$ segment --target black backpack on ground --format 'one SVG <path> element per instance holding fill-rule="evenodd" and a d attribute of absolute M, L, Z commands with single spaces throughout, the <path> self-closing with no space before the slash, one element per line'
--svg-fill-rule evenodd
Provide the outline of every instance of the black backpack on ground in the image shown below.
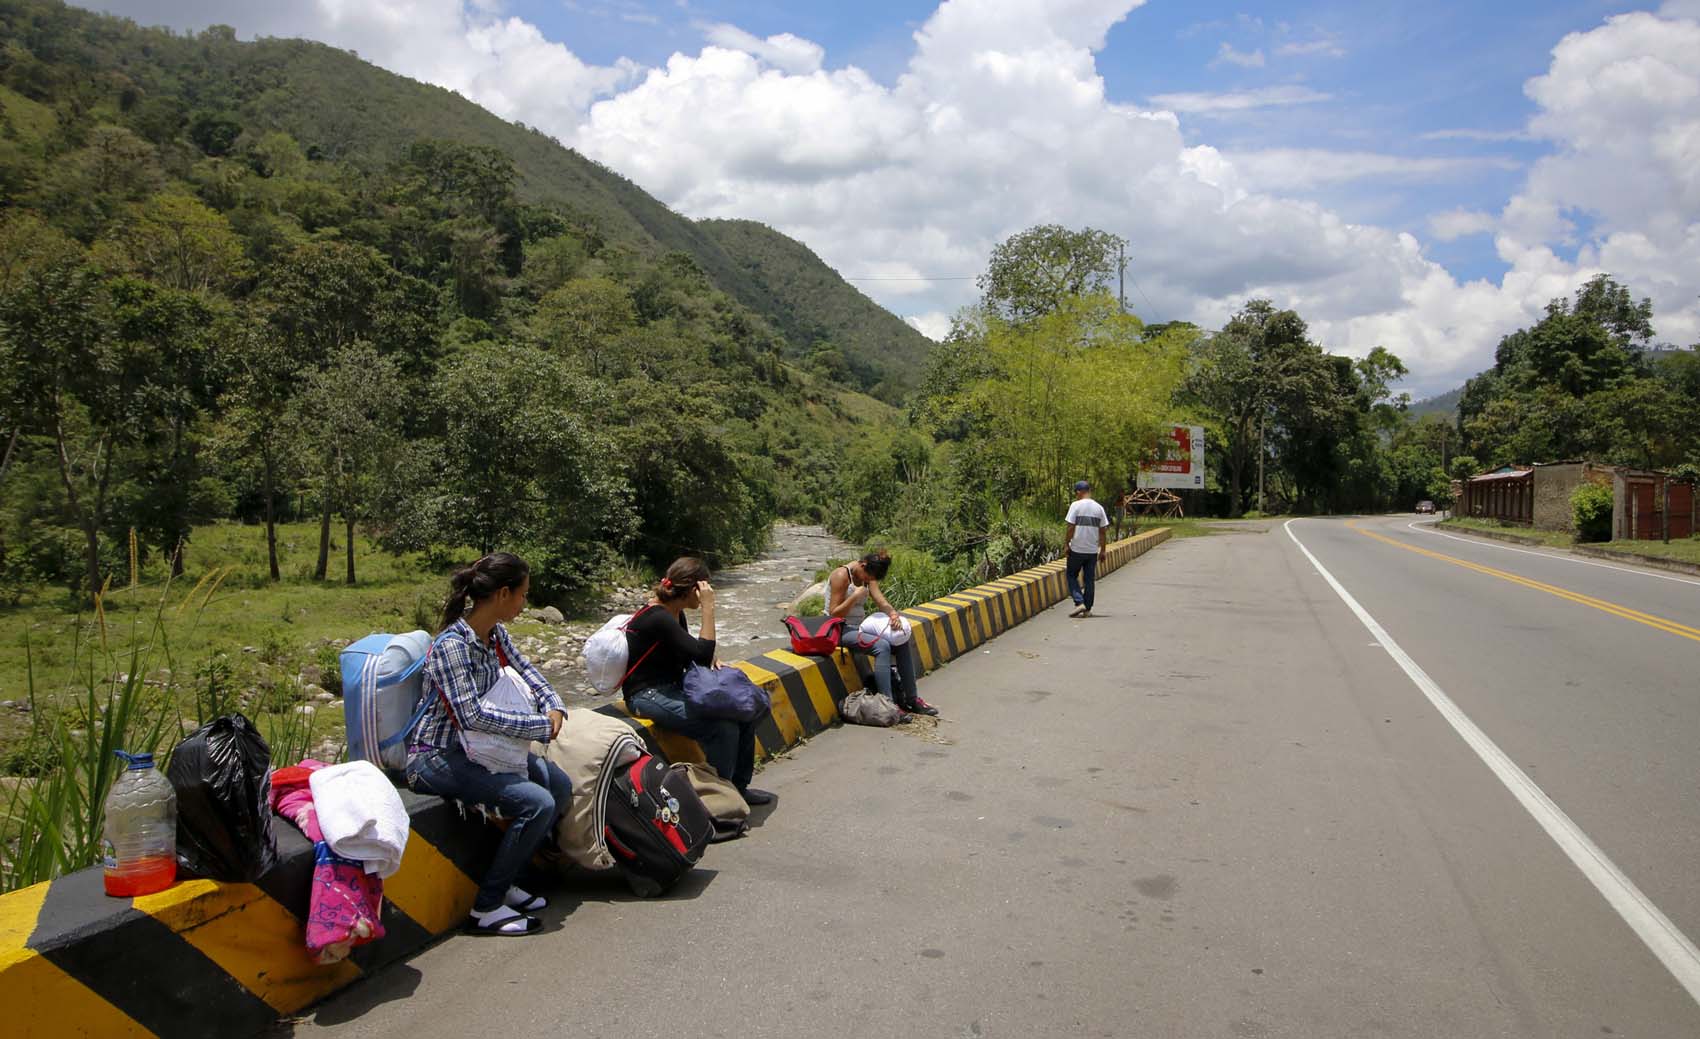
<path fill-rule="evenodd" d="M 608 847 L 634 893 L 646 898 L 667 891 L 699 861 L 715 832 L 713 818 L 692 785 L 687 772 L 647 753 L 621 769 L 608 788 L 605 834 Z"/>

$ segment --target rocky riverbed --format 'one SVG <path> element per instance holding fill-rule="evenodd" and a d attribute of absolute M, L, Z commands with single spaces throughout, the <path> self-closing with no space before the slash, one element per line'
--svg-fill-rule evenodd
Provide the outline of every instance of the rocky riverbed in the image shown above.
<path fill-rule="evenodd" d="M 721 661 L 743 659 L 786 644 L 781 621 L 797 600 L 815 584 L 815 573 L 831 560 L 849 558 L 856 549 L 817 526 L 779 524 L 774 527 L 771 548 L 755 561 L 721 571 L 713 576 L 717 607 L 717 643 Z M 547 676 L 571 707 L 592 707 L 618 697 L 600 695 L 587 683 L 581 650 L 586 639 L 610 616 L 633 610 L 649 599 L 648 588 L 619 588 L 601 606 L 601 616 L 589 619 L 569 619 L 553 608 L 530 610 L 511 629 L 520 650 Z"/>

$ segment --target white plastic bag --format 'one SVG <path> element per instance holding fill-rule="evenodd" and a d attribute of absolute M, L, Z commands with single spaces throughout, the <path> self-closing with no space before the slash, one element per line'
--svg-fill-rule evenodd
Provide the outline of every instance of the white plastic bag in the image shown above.
<path fill-rule="evenodd" d="M 625 628 L 632 618 L 632 614 L 621 614 L 612 618 L 588 638 L 584 646 L 583 654 L 590 683 L 599 693 L 610 694 L 618 690 L 627 673 L 628 647 Z"/>
<path fill-rule="evenodd" d="M 895 625 L 887 614 L 878 613 L 867 616 L 859 626 L 863 636 L 860 642 L 870 645 L 880 637 L 885 637 L 892 646 L 900 646 L 908 642 L 911 636 L 911 628 L 909 620 L 900 616 Z"/>
<path fill-rule="evenodd" d="M 501 734 L 462 728 L 461 735 L 464 750 L 469 760 L 494 774 L 505 773 L 523 776 L 528 775 L 529 740 Z M 483 702 L 496 709 L 525 714 L 536 714 L 537 706 L 534 697 L 514 667 L 503 667 L 501 675 L 482 698 Z"/>

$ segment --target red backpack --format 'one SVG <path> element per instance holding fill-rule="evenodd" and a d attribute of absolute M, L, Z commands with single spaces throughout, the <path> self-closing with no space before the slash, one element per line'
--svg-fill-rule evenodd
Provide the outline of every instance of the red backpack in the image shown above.
<path fill-rule="evenodd" d="M 788 616 L 783 620 L 790 636 L 792 651 L 800 655 L 830 656 L 839 648 L 839 639 L 845 624 L 843 617 L 831 616 L 804 618 Z"/>

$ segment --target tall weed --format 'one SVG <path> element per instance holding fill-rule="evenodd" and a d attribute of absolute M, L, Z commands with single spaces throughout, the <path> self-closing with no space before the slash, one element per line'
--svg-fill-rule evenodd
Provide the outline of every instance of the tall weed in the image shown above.
<path fill-rule="evenodd" d="M 103 679 L 97 672 L 98 663 L 114 664 L 115 655 L 88 647 L 72 657 L 78 685 L 76 697 L 53 715 L 47 735 L 52 767 L 43 776 L 19 782 L 13 789 L 3 820 L 8 839 L 0 847 L 0 892 L 27 886 L 89 866 L 98 860 L 104 825 L 104 801 L 113 781 L 122 768 L 116 751 L 158 753 L 178 716 L 172 697 L 147 686 L 144 677 L 148 656 L 139 640 L 132 642 L 125 671 Z M 28 679 L 33 700 L 35 693 L 34 655 L 29 658 Z M 100 625 L 103 650 L 106 632 Z"/>

